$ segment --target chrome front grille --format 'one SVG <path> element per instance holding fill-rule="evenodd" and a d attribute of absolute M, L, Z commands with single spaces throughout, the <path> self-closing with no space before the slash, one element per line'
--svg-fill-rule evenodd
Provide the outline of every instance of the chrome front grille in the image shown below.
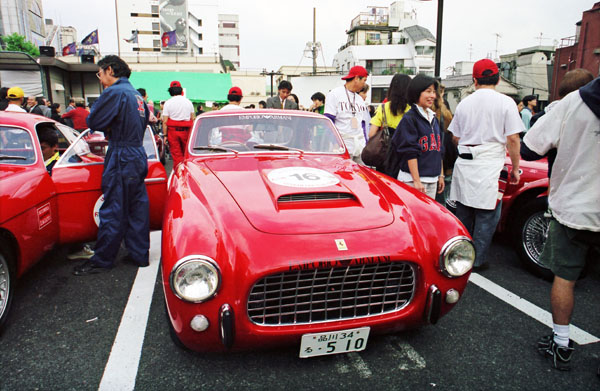
<path fill-rule="evenodd" d="M 305 324 L 334 321 L 379 315 L 399 310 L 408 304 L 414 295 L 415 285 L 415 271 L 409 263 L 400 262 L 374 264 L 288 271 L 268 276 L 260 280 L 252 287 L 247 304 L 248 316 L 253 323 L 268 326 Z"/>
<path fill-rule="evenodd" d="M 323 193 L 311 193 L 293 194 L 281 196 L 278 198 L 278 202 L 292 202 L 315 201 L 321 201 L 344 200 L 355 200 L 355 197 L 351 194 L 347 193 L 329 192 L 325 192 Z"/>

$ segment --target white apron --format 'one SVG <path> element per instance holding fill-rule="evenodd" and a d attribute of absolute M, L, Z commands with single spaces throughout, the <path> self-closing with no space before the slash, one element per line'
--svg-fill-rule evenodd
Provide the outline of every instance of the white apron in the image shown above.
<path fill-rule="evenodd" d="M 460 146 L 461 153 L 467 150 L 473 155 L 473 160 L 464 159 L 459 157 L 456 161 L 453 172 L 451 189 L 449 199 L 457 201 L 466 206 L 479 209 L 495 210 L 498 194 L 498 182 L 500 173 L 504 165 L 506 154 L 506 149 L 504 144 L 498 143 L 487 143 L 473 147 L 468 147 Z"/>

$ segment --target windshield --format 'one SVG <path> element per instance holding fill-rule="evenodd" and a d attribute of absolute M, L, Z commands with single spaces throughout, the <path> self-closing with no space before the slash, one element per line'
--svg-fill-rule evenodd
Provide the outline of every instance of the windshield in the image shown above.
<path fill-rule="evenodd" d="M 89 129 L 82 132 L 80 137 L 76 140 L 61 158 L 57 165 L 99 163 L 103 162 L 108 148 L 108 141 L 105 137 L 104 133 L 100 131 L 94 131 L 92 134 Z M 149 160 L 157 160 L 157 151 L 152 132 L 149 126 L 145 132 L 143 142 L 144 149 Z"/>
<path fill-rule="evenodd" d="M 30 165 L 36 161 L 33 145 L 33 141 L 30 132 L 24 129 L 11 127 L 0 126 L 0 164 Z"/>
<path fill-rule="evenodd" d="M 287 152 L 291 151 L 311 153 L 328 153 L 339 154 L 344 152 L 345 148 L 338 137 L 330 121 L 325 118 L 320 118 L 303 116 L 253 113 L 212 117 L 202 117 L 197 121 L 194 139 L 190 144 L 192 154 L 207 154 L 229 152 L 271 153 L 279 151 Z"/>

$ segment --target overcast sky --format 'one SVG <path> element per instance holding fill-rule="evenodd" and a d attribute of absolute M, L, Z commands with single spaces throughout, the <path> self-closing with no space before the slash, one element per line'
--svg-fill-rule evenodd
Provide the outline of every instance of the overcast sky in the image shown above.
<path fill-rule="evenodd" d="M 336 52 L 346 41 L 345 31 L 349 28 L 351 20 L 361 12 L 367 12 L 367 6 L 388 6 L 394 1 L 368 0 L 218 0 L 219 12 L 238 14 L 240 19 L 241 69 L 276 70 L 283 65 L 311 65 L 313 60 L 302 56 L 306 43 L 312 40 L 313 18 L 313 7 L 317 8 L 317 40 L 322 43 L 323 53 L 318 60 L 318 65 L 331 65 Z M 499 55 L 513 53 L 518 49 L 542 44 L 551 46 L 555 40 L 575 35 L 575 23 L 580 21 L 583 11 L 593 8 L 594 0 L 507 0 L 499 1 L 477 0 L 446 0 L 444 9 L 442 51 L 442 73 L 457 61 L 474 60 L 496 54 L 496 34 L 500 34 L 497 47 Z M 55 23 L 74 26 L 77 30 L 79 40 L 94 29 L 99 28 L 100 50 L 104 54 L 117 52 L 116 27 L 114 1 L 43 0 L 44 17 L 54 19 Z M 428 28 L 436 36 L 437 0 L 425 1 L 406 1 L 408 7 L 416 10 L 419 24 Z"/>

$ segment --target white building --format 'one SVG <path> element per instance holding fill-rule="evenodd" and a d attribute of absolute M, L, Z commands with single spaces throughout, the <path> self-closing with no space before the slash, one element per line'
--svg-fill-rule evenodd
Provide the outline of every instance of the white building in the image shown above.
<path fill-rule="evenodd" d="M 44 45 L 45 39 L 45 29 L 43 15 L 42 0 L 0 0 L 0 35 L 9 35 L 17 33 L 25 37 L 27 41 L 31 42 L 38 46 Z"/>
<path fill-rule="evenodd" d="M 404 73 L 412 75 L 420 73 L 434 76 L 436 39 L 429 30 L 417 24 L 416 14 L 405 12 L 405 1 L 396 1 L 388 7 L 370 7 L 367 12 L 361 13 L 351 21 L 350 28 L 347 32 L 347 42 L 334 57 L 333 65 L 342 73 L 347 72 L 352 66 L 359 65 L 364 66 L 372 76 L 372 102 L 382 102 L 392 77 L 396 73 Z"/>
<path fill-rule="evenodd" d="M 63 48 L 70 44 L 74 42 L 77 43 L 77 31 L 74 27 L 70 26 L 62 26 L 54 25 L 53 20 L 49 19 L 45 19 L 46 23 L 45 29 L 46 31 L 45 46 L 50 46 L 54 47 L 56 54 L 60 56 Z"/>
<path fill-rule="evenodd" d="M 230 14 L 220 14 L 218 17 L 218 33 L 219 51 L 224 60 L 229 60 L 238 70 L 240 67 L 240 43 L 239 16 Z"/>
<path fill-rule="evenodd" d="M 554 46 L 536 46 L 518 50 L 514 54 L 500 55 L 500 70 L 503 77 L 517 85 L 519 89 L 519 99 L 527 95 L 536 95 L 539 101 L 547 102 L 549 98 L 549 92 L 553 67 L 552 68 L 555 50 Z"/>
<path fill-rule="evenodd" d="M 215 56 L 219 51 L 218 22 L 218 2 L 214 0 L 181 0 L 173 2 L 162 0 L 150 0 L 143 2 L 132 0 L 116 0 L 117 10 L 117 28 L 120 54 L 125 55 L 137 54 L 141 55 L 151 53 L 174 57 L 187 55 L 196 56 Z M 163 46 L 163 33 L 176 31 L 177 41 L 176 45 L 170 46 Z M 133 37 L 137 31 L 137 42 L 128 42 L 124 41 Z"/>

